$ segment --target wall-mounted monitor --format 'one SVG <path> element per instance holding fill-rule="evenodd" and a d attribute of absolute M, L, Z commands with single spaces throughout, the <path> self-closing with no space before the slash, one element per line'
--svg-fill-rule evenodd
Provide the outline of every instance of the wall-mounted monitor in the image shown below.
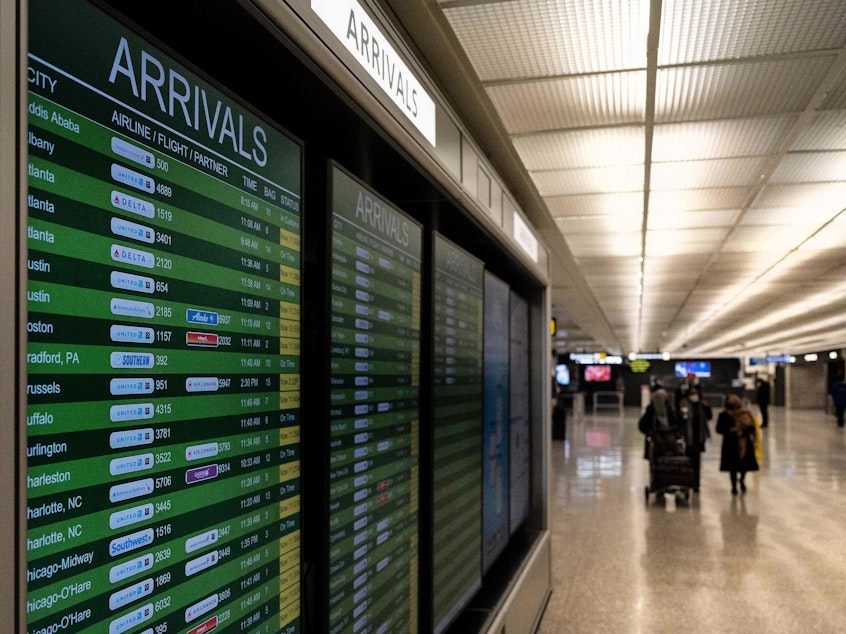
<path fill-rule="evenodd" d="M 279 128 L 130 28 L 87 2 L 29 2 L 28 111 L 28 338 L 26 600 L 28 632 L 99 632 L 300 631 L 300 247 L 302 147 Z"/>
<path fill-rule="evenodd" d="M 434 288 L 433 323 L 434 368 L 433 405 L 434 409 L 433 452 L 433 547 L 432 576 L 434 632 L 444 631 L 481 586 L 482 564 L 482 536 L 480 518 L 482 511 L 482 381 L 484 268 L 481 262 L 440 235 L 434 234 Z"/>
<path fill-rule="evenodd" d="M 524 299 L 511 290 L 510 297 L 510 326 L 509 349 L 510 383 L 510 417 L 509 426 L 510 440 L 509 449 L 510 497 L 509 501 L 510 513 L 509 533 L 513 534 L 528 517 L 530 508 L 530 470 L 529 381 L 529 305 Z"/>
<path fill-rule="evenodd" d="M 393 631 L 417 620 L 420 354 L 422 229 L 418 223 L 335 165 L 331 171 L 331 349 L 330 436 L 328 580 L 329 598 L 328 631 Z"/>
<path fill-rule="evenodd" d="M 711 378 L 711 366 L 710 362 L 700 362 L 702 361 L 687 362 L 677 361 L 675 364 L 675 375 L 678 377 L 686 377 L 691 374 L 692 374 L 699 378 Z"/>
<path fill-rule="evenodd" d="M 584 374 L 585 382 L 607 382 L 611 381 L 612 375 L 611 366 L 607 365 L 588 365 L 584 367 Z"/>
<path fill-rule="evenodd" d="M 509 467 L 510 417 L 509 396 L 509 324 L 510 290 L 508 285 L 497 277 L 485 271 L 484 317 L 484 382 L 483 437 L 483 512 L 482 516 L 483 538 L 483 570 L 487 571 L 506 546 L 509 538 L 509 498 L 510 486 Z"/>

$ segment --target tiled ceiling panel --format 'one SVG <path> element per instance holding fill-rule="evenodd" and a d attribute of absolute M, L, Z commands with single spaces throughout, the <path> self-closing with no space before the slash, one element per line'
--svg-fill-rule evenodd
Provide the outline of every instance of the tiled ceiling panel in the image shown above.
<path fill-rule="evenodd" d="M 697 255 L 679 255 L 681 256 L 647 257 L 645 262 L 644 271 L 645 277 L 651 284 L 653 280 L 658 282 L 665 281 L 683 280 L 692 283 L 696 280 L 707 261 L 707 256 Z"/>
<path fill-rule="evenodd" d="M 543 170 L 607 166 L 612 165 L 630 165 L 644 162 L 644 128 L 640 126 L 629 126 L 624 128 L 579 130 L 518 136 L 513 139 L 514 145 L 527 169 L 531 171 Z"/>
<path fill-rule="evenodd" d="M 756 253 L 722 252 L 713 261 L 708 270 L 708 275 L 713 274 L 717 276 L 727 273 L 745 273 L 743 274 L 759 273 L 767 269 L 779 260 L 781 255 L 780 253 Z"/>
<path fill-rule="evenodd" d="M 657 125 L 654 132 L 654 142 L 652 160 L 656 162 L 677 161 L 731 157 L 763 156 L 773 152 L 781 145 L 796 120 L 796 115 L 777 115 L 772 116 L 713 121 L 688 122 Z"/>
<path fill-rule="evenodd" d="M 609 294 L 620 292 L 636 292 L 636 280 L 633 284 L 632 280 L 622 280 L 618 277 L 613 275 L 607 275 L 605 276 L 591 276 L 589 279 L 592 288 L 602 289 L 604 293 Z"/>
<path fill-rule="evenodd" d="M 653 191 L 650 195 L 650 213 L 677 213 L 685 211 L 708 210 L 717 210 L 743 207 L 750 193 L 749 188 L 741 187 L 733 187 L 731 188 L 713 188 L 693 190 L 661 191 Z"/>
<path fill-rule="evenodd" d="M 783 207 L 781 208 L 753 208 L 748 210 L 741 221 L 741 225 L 775 225 L 782 224 L 818 226 L 829 220 L 832 216 L 831 209 L 812 207 L 799 208 L 795 207 Z"/>
<path fill-rule="evenodd" d="M 820 106 L 820 109 L 825 111 L 832 110 L 841 110 L 846 109 L 846 76 L 841 75 L 839 79 L 827 94 L 825 99 Z"/>
<path fill-rule="evenodd" d="M 765 187 L 755 202 L 755 207 L 776 207 L 787 206 L 804 207 L 813 205 L 822 209 L 830 209 L 833 213 L 842 209 L 846 200 L 846 183 L 813 183 L 811 184 L 773 185 Z"/>
<path fill-rule="evenodd" d="M 655 349 L 648 342 L 650 337 L 657 342 L 661 336 L 656 334 L 664 330 L 676 312 L 675 308 L 671 306 L 659 306 L 651 307 L 647 304 L 643 306 L 642 317 L 642 323 L 650 326 L 646 340 L 645 347 L 646 350 Z M 661 344 L 657 343 L 653 346 L 663 348 Z"/>
<path fill-rule="evenodd" d="M 822 153 L 794 153 L 786 156 L 772 176 L 770 182 L 777 184 L 787 183 L 818 182 L 846 181 L 846 151 L 833 151 Z"/>
<path fill-rule="evenodd" d="M 803 244 L 801 248 L 810 250 L 817 249 L 837 249 L 842 251 L 846 246 L 846 212 L 840 214 L 836 220 L 827 225 Z"/>
<path fill-rule="evenodd" d="M 669 212 L 658 213 L 650 212 L 648 216 L 648 229 L 652 230 L 669 229 L 690 229 L 712 227 L 729 227 L 734 223 L 740 213 L 738 209 L 723 210 L 691 211 L 685 213 Z"/>
<path fill-rule="evenodd" d="M 716 241 L 712 242 L 701 241 L 681 242 L 670 240 L 660 240 L 656 238 L 650 239 L 648 235 L 646 249 L 647 259 L 654 256 L 682 255 L 691 254 L 706 254 L 711 252 L 718 247 L 720 243 Z"/>
<path fill-rule="evenodd" d="M 621 215 L 571 218 L 564 217 L 556 219 L 556 223 L 565 237 L 575 234 L 593 233 L 598 234 L 636 232 L 639 236 L 642 225 L 641 214 L 619 214 Z"/>
<path fill-rule="evenodd" d="M 625 275 L 630 273 L 633 275 L 637 271 L 638 261 L 638 257 L 602 257 L 600 258 L 585 258 L 580 260 L 580 264 L 585 268 L 585 272 L 588 277 L 597 272 L 601 272 L 606 273 L 611 272 Z"/>
<path fill-rule="evenodd" d="M 843 283 L 844 279 L 842 272 L 843 267 L 846 266 L 846 248 L 827 252 L 824 257 L 820 258 L 818 253 L 812 250 L 801 249 L 793 253 L 787 259 L 786 266 L 779 269 L 778 274 L 788 279 L 798 279 L 804 281 L 810 279 L 832 281 Z"/>
<path fill-rule="evenodd" d="M 644 169 L 642 165 L 627 166 L 533 172 L 532 177 L 539 191 L 542 196 L 552 196 L 578 194 L 629 192 L 643 190 L 644 174 Z"/>
<path fill-rule="evenodd" d="M 826 0 L 814 2 L 802 0 L 664 0 L 658 61 L 660 65 L 762 56 L 841 47 L 846 43 L 846 6 L 841 0 Z"/>
<path fill-rule="evenodd" d="M 820 253 L 819 257 L 827 257 L 827 251 L 842 249 L 846 241 L 846 235 L 842 232 L 823 232 L 811 238 L 802 244 L 800 248 L 802 250 L 826 252 Z"/>
<path fill-rule="evenodd" d="M 797 231 L 796 227 L 789 225 L 778 225 L 776 226 L 754 226 L 738 227 L 735 232 L 725 246 L 725 250 L 729 252 L 770 251 L 787 251 L 799 245 L 813 231 L 805 230 Z"/>
<path fill-rule="evenodd" d="M 637 244 L 631 243 L 620 248 L 612 248 L 606 244 L 582 244 L 572 245 L 568 242 L 569 247 L 576 258 L 587 257 L 598 257 L 610 255 L 634 255 L 640 252 L 639 241 Z"/>
<path fill-rule="evenodd" d="M 738 274 L 728 272 L 724 274 L 713 273 L 718 282 L 713 285 L 697 287 L 696 293 L 703 301 L 709 299 L 712 309 L 720 308 L 719 302 L 740 296 L 745 297 L 751 294 L 754 289 L 765 288 L 755 283 L 759 280 L 760 272 L 749 272 Z M 704 279 L 711 278 L 711 272 Z"/>
<path fill-rule="evenodd" d="M 712 312 L 720 310 L 727 301 L 740 297 L 744 297 L 748 294 L 750 285 L 754 282 L 754 276 L 749 275 L 744 277 L 732 278 L 726 279 L 718 288 L 697 288 L 695 292 L 691 295 L 690 301 L 692 305 L 698 305 L 707 307 L 707 312 Z"/>
<path fill-rule="evenodd" d="M 702 242 L 711 243 L 718 242 L 726 237 L 728 230 L 722 227 L 715 227 L 711 228 L 683 229 L 665 230 L 667 229 L 649 230 L 647 233 L 647 247 L 648 251 L 652 246 L 665 242 L 680 243 L 697 243 Z"/>
<path fill-rule="evenodd" d="M 567 243 L 576 258 L 583 257 L 590 257 L 599 255 L 612 256 L 633 256 L 640 253 L 640 234 L 616 233 L 605 235 L 590 235 L 584 234 L 567 237 Z"/>
<path fill-rule="evenodd" d="M 635 214 L 641 215 L 643 211 L 643 195 L 640 191 L 635 193 L 602 194 L 550 197 L 544 199 L 553 217 L 597 215 Z"/>
<path fill-rule="evenodd" d="M 639 295 L 636 288 L 628 292 L 618 292 L 603 301 L 604 307 L 609 310 L 620 311 L 637 311 L 637 304 Z"/>
<path fill-rule="evenodd" d="M 518 2 L 500 2 L 473 4 L 446 9 L 444 13 L 480 79 L 486 81 L 519 77 L 544 77 L 610 70 L 622 70 L 646 67 L 645 43 L 648 27 L 649 2 L 645 0 L 596 0 L 573 2 L 562 2 L 555 0 L 522 0 Z"/>
<path fill-rule="evenodd" d="M 686 290 L 677 291 L 659 290 L 650 290 L 644 295 L 644 302 L 645 306 L 654 309 L 661 307 L 672 309 L 678 306 L 685 298 L 687 294 Z"/>
<path fill-rule="evenodd" d="M 759 157 L 751 158 L 712 159 L 704 161 L 693 161 L 666 163 L 653 163 L 651 185 L 654 190 L 698 189 L 752 186 L 759 180 L 765 160 Z"/>
<path fill-rule="evenodd" d="M 846 110 L 815 113 L 812 121 L 800 134 L 791 149 L 799 151 L 804 150 L 846 150 Z"/>
<path fill-rule="evenodd" d="M 835 58 L 829 55 L 816 58 L 803 58 L 785 61 L 753 62 L 674 68 L 657 71 L 656 122 L 734 118 L 797 112 L 804 110 Z"/>
<path fill-rule="evenodd" d="M 646 289 L 646 298 L 651 300 L 656 292 L 687 292 L 691 289 L 696 278 L 663 278 L 653 275 L 647 278 Z"/>
<path fill-rule="evenodd" d="M 545 81 L 535 81 L 516 84 L 488 86 L 487 92 L 507 130 L 511 134 L 568 128 L 643 122 L 646 92 L 645 71 L 600 74 Z"/>

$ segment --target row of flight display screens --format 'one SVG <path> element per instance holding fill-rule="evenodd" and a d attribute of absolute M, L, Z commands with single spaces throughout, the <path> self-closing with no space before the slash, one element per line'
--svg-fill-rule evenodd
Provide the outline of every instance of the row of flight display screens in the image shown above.
<path fill-rule="evenodd" d="M 331 174 L 329 412 L 300 408 L 301 375 L 302 144 L 108 14 L 79 0 L 30 2 L 28 77 L 27 572 L 26 615 L 30 634 L 84 633 L 143 634 L 230 632 L 301 632 L 301 546 L 301 513 L 301 425 L 325 419 L 330 427 L 327 464 L 327 613 L 322 627 L 331 632 L 416 631 L 421 609 L 431 610 L 435 631 L 444 631 L 479 589 L 481 579 L 529 513 L 528 304 L 472 256 L 436 233 L 430 267 L 434 280 L 433 315 L 422 315 L 423 227 L 336 165 Z M 433 474 L 420 472 L 421 324 L 434 329 Z M 433 561 L 420 560 L 420 478 L 433 479 Z M 433 606 L 418 605 L 419 570 L 433 570 Z"/>
<path fill-rule="evenodd" d="M 699 378 L 711 378 L 711 372 L 710 362 L 675 362 L 674 367 L 675 377 L 686 377 L 693 375 Z M 612 369 L 610 365 L 585 365 L 583 370 L 583 374 L 585 382 L 598 382 L 600 383 L 612 381 Z M 559 364 L 555 366 L 555 376 L 558 384 L 564 386 L 569 386 L 571 382 L 570 369 L 567 364 Z"/>

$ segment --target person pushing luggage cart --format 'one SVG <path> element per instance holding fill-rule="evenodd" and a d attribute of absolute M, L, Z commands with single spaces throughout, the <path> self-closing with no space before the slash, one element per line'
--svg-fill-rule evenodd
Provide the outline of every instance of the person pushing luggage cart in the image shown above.
<path fill-rule="evenodd" d="M 689 499 L 691 489 L 698 488 L 697 478 L 691 458 L 687 455 L 685 439 L 678 425 L 678 420 L 673 411 L 666 390 L 658 383 L 653 390 L 651 401 L 639 422 L 639 430 L 645 434 L 645 457 L 649 462 L 650 482 L 645 488 L 645 500 L 648 504 L 651 493 L 669 493 L 682 494 L 685 500 Z"/>

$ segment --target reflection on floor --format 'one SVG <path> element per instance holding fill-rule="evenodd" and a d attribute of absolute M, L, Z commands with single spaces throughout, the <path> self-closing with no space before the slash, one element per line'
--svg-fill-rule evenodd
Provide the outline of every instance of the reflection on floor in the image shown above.
<path fill-rule="evenodd" d="M 739 633 L 846 632 L 846 432 L 836 426 L 833 417 L 817 411 L 771 408 L 770 427 L 764 430 L 765 456 L 760 473 L 747 475 L 747 494 L 732 497 L 728 474 L 718 472 L 721 436 L 716 437 L 703 457 L 701 491 L 688 502 L 653 497 L 645 504 L 644 487 L 648 482 L 648 468 L 643 456 L 643 436 L 637 431 L 637 409 L 627 409 L 624 415 L 586 415 L 582 421 L 567 420 L 567 441 L 553 441 L 550 512 L 552 533 L 553 591 L 538 632 L 545 633 L 661 633 L 666 632 Z"/>

